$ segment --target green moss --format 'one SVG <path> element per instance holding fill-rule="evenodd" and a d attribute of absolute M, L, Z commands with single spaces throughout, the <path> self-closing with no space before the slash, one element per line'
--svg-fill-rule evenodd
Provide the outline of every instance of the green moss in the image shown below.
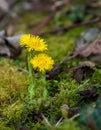
<path fill-rule="evenodd" d="M 96 69 L 94 69 L 95 71 L 92 77 L 91 78 L 91 83 L 93 84 L 97 84 L 95 83 L 101 84 L 101 77 L 100 79 L 101 73 L 101 69 L 94 68 Z"/>
<path fill-rule="evenodd" d="M 58 126 L 54 128 L 54 127 L 51 129 L 47 129 L 50 130 L 54 130 L 52 129 L 57 130 L 81 130 L 78 126 L 77 122 L 76 122 L 72 120 L 67 120 L 69 119 L 65 120 L 65 122 L 63 124 L 59 125 Z"/>
<path fill-rule="evenodd" d="M 12 104 L 10 102 L 9 104 L 5 104 L 5 101 L 4 104 L 0 105 L 0 117 L 1 115 L 0 124 L 0 129 L 3 130 L 15 130 L 19 121 L 21 124 L 22 113 L 23 112 L 22 109 L 23 103 L 22 105 L 20 101 L 17 101 Z"/>
<path fill-rule="evenodd" d="M 27 50 L 25 49 L 23 49 L 21 54 L 14 60 L 14 64 L 21 67 L 25 69 L 27 68 Z M 16 61 L 20 62 L 18 63 L 20 64 L 16 64 Z"/>
<path fill-rule="evenodd" d="M 0 130 L 14 130 L 16 129 L 12 126 L 9 126 L 11 127 L 4 125 L 7 124 L 3 121 L 0 121 Z"/>
<path fill-rule="evenodd" d="M 15 103 L 8 105 L 6 105 L 8 106 L 4 108 L 2 112 L 2 113 L 6 118 L 6 123 L 9 124 L 9 123 L 11 124 L 15 123 L 14 124 L 18 122 L 20 119 L 21 121 L 22 109 L 23 103 L 22 105 L 20 101 L 16 101 Z"/>
<path fill-rule="evenodd" d="M 66 80 L 68 81 L 64 80 L 66 81 L 61 81 L 59 85 L 58 91 L 55 95 L 53 99 L 54 100 L 53 103 L 54 111 L 56 108 L 57 113 L 59 109 L 60 110 L 59 108 L 64 104 L 67 104 L 71 106 L 71 107 L 76 105 L 78 100 L 80 99 L 79 95 L 76 93 L 80 90 L 84 90 L 83 89 L 87 88 L 88 85 L 86 84 L 79 84 L 75 82 L 75 81 L 70 78 L 68 79 Z"/>
<path fill-rule="evenodd" d="M 38 12 L 32 13 L 34 12 L 29 12 L 27 13 L 17 21 L 17 25 L 16 23 L 15 28 L 17 34 L 20 33 L 24 33 L 22 32 L 27 33 L 32 32 L 34 29 L 46 15 L 46 14 L 42 12 Z M 34 27 L 34 25 L 30 27 L 29 25 L 28 27 L 28 24 L 33 23 L 35 22 L 36 25 Z"/>
<path fill-rule="evenodd" d="M 0 120 L 1 126 L 0 124 L 0 129 L 3 130 L 14 130 L 14 124 L 16 124 L 21 118 L 23 102 L 21 101 L 26 100 L 27 91 L 28 81 L 27 74 L 23 72 L 18 71 L 18 69 L 14 64 L 12 60 L 6 59 L 1 59 L 0 64 L 0 92 L 1 90 L 0 97 L 0 115 L 2 120 Z"/>
<path fill-rule="evenodd" d="M 33 15 L 33 12 L 29 12 L 31 13 L 27 13 L 20 19 L 19 19 L 18 23 L 20 24 L 24 24 L 30 22 L 31 22 L 34 21 L 32 22 L 40 20 L 44 17 L 45 17 L 45 12 L 44 14 L 41 12 L 35 12 Z"/>
<path fill-rule="evenodd" d="M 23 98 L 25 93 L 26 93 L 27 89 L 28 82 L 27 75 L 25 72 L 22 72 L 18 71 L 18 68 L 14 66 L 14 65 L 12 60 L 3 59 L 5 60 L 0 61 L 0 88 L 2 92 L 1 94 L 0 92 L 0 99 L 1 101 L 6 100 L 7 102 L 7 99 L 11 100 L 17 98 L 15 97 L 19 98 Z"/>

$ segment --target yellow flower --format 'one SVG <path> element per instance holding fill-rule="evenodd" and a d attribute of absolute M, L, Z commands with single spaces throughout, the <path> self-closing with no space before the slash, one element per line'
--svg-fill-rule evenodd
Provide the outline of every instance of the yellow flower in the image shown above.
<path fill-rule="evenodd" d="M 20 44 L 21 46 L 25 45 L 26 46 L 29 42 L 31 35 L 29 34 L 25 34 L 21 36 L 20 39 Z"/>
<path fill-rule="evenodd" d="M 44 73 L 45 71 L 50 70 L 52 69 L 54 62 L 54 60 L 46 54 L 42 53 L 41 54 L 35 55 L 36 56 L 32 58 L 31 61 L 30 61 L 34 69 L 38 69 L 36 68 L 40 69 L 38 70 Z"/>
<path fill-rule="evenodd" d="M 28 51 L 32 51 L 33 50 L 38 51 L 42 51 L 47 50 L 47 45 L 44 40 L 45 39 L 41 39 L 39 36 L 35 36 L 30 34 L 26 34 L 22 35 L 20 39 L 20 43 L 21 45 L 25 45 L 28 49 Z"/>

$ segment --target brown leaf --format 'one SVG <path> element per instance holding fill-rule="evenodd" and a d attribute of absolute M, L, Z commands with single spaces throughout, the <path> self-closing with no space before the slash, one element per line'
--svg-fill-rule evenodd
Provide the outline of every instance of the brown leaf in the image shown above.
<path fill-rule="evenodd" d="M 90 75 L 91 77 L 94 71 L 92 67 L 96 66 L 95 65 L 94 63 L 89 61 L 86 61 L 79 64 L 79 65 L 71 69 L 73 73 L 73 78 L 78 82 L 79 82 L 85 78 L 89 77 Z"/>
<path fill-rule="evenodd" d="M 76 69 L 75 69 L 73 73 L 73 78 L 78 82 L 80 82 L 83 78 L 83 71 L 81 67 Z"/>
<path fill-rule="evenodd" d="M 97 55 L 91 57 L 90 60 L 95 63 L 100 64 L 101 64 L 101 54 L 97 54 Z"/>
<path fill-rule="evenodd" d="M 79 65 L 82 66 L 94 67 L 95 65 L 95 63 L 90 61 L 82 61 L 84 62 L 80 62 Z"/>
<path fill-rule="evenodd" d="M 49 70 L 46 74 L 46 77 L 49 81 L 49 79 L 53 79 L 57 78 L 58 74 L 63 73 L 61 72 L 66 72 L 64 73 L 68 72 L 72 72 L 73 74 L 73 78 L 78 82 L 79 82 L 85 78 L 91 76 L 92 76 L 93 72 L 94 72 L 93 68 L 95 65 L 95 63 L 88 61 L 83 61 L 85 62 L 80 62 L 78 66 L 70 68 L 66 67 L 66 63 L 59 66 L 58 65 L 60 64 L 56 63 L 58 64 L 55 64 L 54 68 L 50 71 Z"/>
<path fill-rule="evenodd" d="M 91 86 L 90 88 L 85 90 L 79 91 L 76 93 L 78 94 L 82 97 L 81 98 L 78 102 L 78 103 L 85 100 L 92 101 L 98 100 L 97 99 L 99 95 L 97 92 L 97 88 L 95 86 Z"/>
<path fill-rule="evenodd" d="M 80 48 L 79 48 L 75 51 L 74 51 L 72 55 L 77 55 L 75 56 L 80 55 L 84 57 L 87 57 L 91 55 L 92 54 L 101 54 L 101 39 L 97 38 L 97 39 L 92 42 L 93 43 L 87 44 L 84 46 Z"/>

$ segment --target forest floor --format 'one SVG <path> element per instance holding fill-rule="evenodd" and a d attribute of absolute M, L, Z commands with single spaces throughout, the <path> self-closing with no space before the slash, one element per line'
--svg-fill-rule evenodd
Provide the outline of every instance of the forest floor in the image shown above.
<path fill-rule="evenodd" d="M 95 23 L 81 26 L 79 26 L 79 23 L 76 23 L 76 27 L 68 29 L 64 31 L 63 30 L 52 33 L 46 33 L 42 36 L 39 32 L 40 37 L 45 39 L 45 40 L 48 45 L 48 50 L 47 54 L 53 58 L 55 63 L 54 67 L 51 71 L 46 73 L 46 85 L 49 95 L 45 101 L 40 103 L 39 98 L 41 98 L 41 93 L 42 87 L 40 83 L 38 85 L 36 89 L 37 93 L 37 97 L 31 102 L 29 100 L 28 85 L 29 87 L 29 73 L 28 69 L 27 60 L 28 53 L 26 48 L 23 48 L 20 54 L 13 58 L 6 57 L 0 56 L 0 114 L 0 130 L 100 130 L 101 126 L 100 122 L 101 120 L 100 114 L 101 114 L 101 60 L 101 45 L 100 34 L 101 32 L 99 23 Z M 36 12 L 34 15 L 32 11 L 31 13 L 27 13 L 16 22 L 15 24 L 13 36 L 23 33 L 25 34 L 33 32 L 32 26 L 37 26 L 30 23 L 32 21 L 39 22 L 43 19 L 49 15 L 45 12 Z M 61 19 L 61 16 L 58 12 L 55 17 L 42 31 L 44 32 L 53 28 L 51 27 L 60 28 L 66 25 L 70 26 L 75 23 L 66 17 Z M 88 15 L 83 21 L 83 22 L 87 21 Z M 38 78 L 38 72 L 36 72 L 36 77 Z M 30 24 L 25 24 L 29 22 Z"/>

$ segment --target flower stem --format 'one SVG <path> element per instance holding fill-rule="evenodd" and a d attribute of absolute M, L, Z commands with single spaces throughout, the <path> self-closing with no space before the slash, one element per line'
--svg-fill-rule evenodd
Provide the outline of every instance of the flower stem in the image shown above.
<path fill-rule="evenodd" d="M 35 95 L 35 94 L 36 80 L 35 76 L 31 63 L 30 64 L 31 56 L 32 55 L 31 52 L 28 52 L 28 62 L 29 76 L 29 88 L 28 88 L 30 99 L 32 100 Z"/>
<path fill-rule="evenodd" d="M 46 75 L 41 73 L 41 83 L 43 90 L 43 98 L 44 100 L 47 99 L 48 95 L 48 91 L 46 87 Z"/>

